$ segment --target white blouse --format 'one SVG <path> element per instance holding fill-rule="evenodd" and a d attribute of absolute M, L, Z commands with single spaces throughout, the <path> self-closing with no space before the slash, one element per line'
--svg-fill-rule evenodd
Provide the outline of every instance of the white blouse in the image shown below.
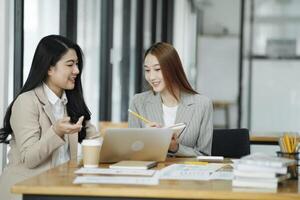
<path fill-rule="evenodd" d="M 64 116 L 64 109 L 68 101 L 65 93 L 64 91 L 61 98 L 60 98 L 44 83 L 43 85 L 44 91 L 51 105 L 52 111 L 54 116 L 56 120 L 62 119 Z M 58 155 L 54 161 L 54 166 L 57 166 L 66 162 L 70 160 L 70 156 L 69 143 L 68 139 L 66 135 L 64 135 L 64 138 L 65 144 L 57 149 L 56 149 L 54 153 L 55 153 Z"/>
<path fill-rule="evenodd" d="M 175 124 L 176 116 L 178 105 L 173 107 L 169 107 L 163 104 L 162 105 L 163 109 L 163 113 L 164 125 L 166 127 L 168 127 Z"/>

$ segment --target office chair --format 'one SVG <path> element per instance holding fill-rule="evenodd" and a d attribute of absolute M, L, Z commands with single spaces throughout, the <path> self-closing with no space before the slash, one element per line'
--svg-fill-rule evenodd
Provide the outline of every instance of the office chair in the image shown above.
<path fill-rule="evenodd" d="M 212 155 L 215 156 L 222 156 L 230 158 L 239 158 L 246 155 L 250 154 L 249 130 L 247 129 L 214 129 L 213 133 L 212 148 Z"/>

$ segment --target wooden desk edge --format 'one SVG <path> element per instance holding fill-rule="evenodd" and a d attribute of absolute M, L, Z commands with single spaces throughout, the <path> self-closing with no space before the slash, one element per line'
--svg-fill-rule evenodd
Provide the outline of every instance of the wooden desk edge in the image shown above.
<path fill-rule="evenodd" d="M 39 187 L 31 188 L 19 186 L 13 186 L 12 192 L 19 194 L 28 195 L 45 195 L 78 196 L 91 196 L 112 197 L 112 193 L 116 197 L 132 197 L 137 198 L 141 197 L 146 198 L 150 198 L 187 199 L 220 199 L 224 199 L 257 200 L 298 200 L 300 199 L 300 195 L 295 193 L 293 194 L 282 194 L 265 192 L 261 193 L 248 192 L 242 191 L 214 191 L 210 190 L 204 191 L 197 191 L 193 190 L 187 194 L 187 190 L 169 189 L 163 189 L 159 188 L 155 189 L 151 188 L 127 188 L 103 188 L 95 190 L 96 187 L 88 187 L 84 188 L 84 190 L 82 186 L 79 193 L 77 190 L 75 195 L 73 186 L 69 188 L 67 187 L 59 188 L 61 187 L 54 188 L 49 192 L 48 188 L 43 187 Z M 116 193 L 116 189 L 119 191 Z"/>

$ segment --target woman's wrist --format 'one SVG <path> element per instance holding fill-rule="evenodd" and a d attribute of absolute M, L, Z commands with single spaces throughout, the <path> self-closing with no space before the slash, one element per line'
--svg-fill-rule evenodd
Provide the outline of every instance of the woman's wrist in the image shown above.
<path fill-rule="evenodd" d="M 54 125 L 53 124 L 52 128 L 55 133 L 60 137 L 63 138 L 64 134 L 62 132 L 58 131 L 56 126 Z"/>
<path fill-rule="evenodd" d="M 177 143 L 175 148 L 170 148 L 169 151 L 171 153 L 177 153 L 179 149 L 179 144 Z"/>

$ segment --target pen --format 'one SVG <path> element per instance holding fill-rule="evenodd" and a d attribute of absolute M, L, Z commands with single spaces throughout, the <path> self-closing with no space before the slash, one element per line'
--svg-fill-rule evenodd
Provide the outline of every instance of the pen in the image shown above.
<path fill-rule="evenodd" d="M 129 109 L 128 108 L 128 112 L 141 120 L 147 124 L 152 122 L 147 119 L 143 117 L 137 113 Z"/>

